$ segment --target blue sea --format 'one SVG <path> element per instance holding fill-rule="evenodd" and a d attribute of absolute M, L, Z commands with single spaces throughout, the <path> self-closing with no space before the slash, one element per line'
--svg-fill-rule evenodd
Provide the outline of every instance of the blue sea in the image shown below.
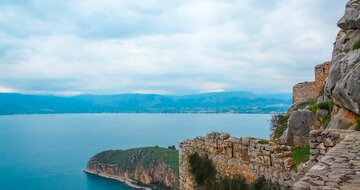
<path fill-rule="evenodd" d="M 118 182 L 101 178 L 82 173 L 89 158 L 100 151 L 112 149 L 125 149 L 135 147 L 152 146 L 156 145 L 166 147 L 170 145 L 177 145 L 180 141 L 215 131 L 227 132 L 236 137 L 249 136 L 263 138 L 269 138 L 269 123 L 270 115 L 262 114 L 58 114 L 54 115 L 22 115 L 0 116 L 0 189 L 5 190 L 123 190 L 132 189 Z"/>

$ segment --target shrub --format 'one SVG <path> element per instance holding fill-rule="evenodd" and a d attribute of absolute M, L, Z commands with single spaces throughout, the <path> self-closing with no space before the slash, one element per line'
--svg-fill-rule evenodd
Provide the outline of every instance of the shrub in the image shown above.
<path fill-rule="evenodd" d="M 318 104 L 318 108 L 321 109 L 331 110 L 334 104 L 335 103 L 331 100 L 324 102 Z"/>
<path fill-rule="evenodd" d="M 216 182 L 209 188 L 207 190 L 209 189 L 214 190 L 245 190 L 249 189 L 248 185 L 245 178 L 241 176 L 237 176 L 232 179 L 231 179 L 227 177 L 222 179 L 217 182 Z"/>
<path fill-rule="evenodd" d="M 315 102 L 314 102 L 309 105 L 309 109 L 312 113 L 316 114 L 316 113 L 319 108 L 318 104 Z"/>
<path fill-rule="evenodd" d="M 210 185 L 215 179 L 216 174 L 216 170 L 212 162 L 209 158 L 205 156 L 201 156 L 197 153 L 194 153 L 189 156 L 188 160 L 190 167 L 190 172 L 194 177 L 195 182 L 200 186 L 204 186 L 205 187 Z"/>
<path fill-rule="evenodd" d="M 197 153 L 194 153 L 189 156 L 188 160 L 190 168 L 189 167 L 190 172 L 193 176 L 196 184 L 197 184 L 199 189 L 204 190 L 280 190 L 280 186 L 271 182 L 272 181 L 267 181 L 263 176 L 253 181 L 253 183 L 249 184 L 246 183 L 246 179 L 242 176 L 236 176 L 232 178 L 226 177 L 216 180 L 216 176 L 217 172 L 211 160 L 206 156 L 201 156 Z"/>
<path fill-rule="evenodd" d="M 279 126 L 286 125 L 288 120 L 288 116 L 285 114 L 275 114 L 271 116 L 270 123 L 270 130 L 273 131 Z"/>
<path fill-rule="evenodd" d="M 360 131 L 360 117 L 359 119 L 358 117 L 357 122 L 355 129 L 356 131 Z"/>
<path fill-rule="evenodd" d="M 287 125 L 283 125 L 279 126 L 274 130 L 273 135 L 273 139 L 277 139 L 281 137 L 281 136 L 287 128 Z"/>
<path fill-rule="evenodd" d="M 171 145 L 173 146 L 168 146 L 168 149 L 176 150 L 176 149 L 175 145 Z"/>
<path fill-rule="evenodd" d="M 254 180 L 250 187 L 251 190 L 279 190 L 281 189 L 279 184 L 275 184 L 270 181 L 266 180 L 264 176 L 262 176 Z"/>
<path fill-rule="evenodd" d="M 353 51 L 354 50 L 360 49 L 360 40 L 356 40 L 358 41 L 355 41 L 352 47 Z"/>
<path fill-rule="evenodd" d="M 300 164 L 305 162 L 308 161 L 310 152 L 310 148 L 309 146 L 306 146 L 302 147 L 293 147 L 291 151 L 292 153 L 292 159 L 295 166 L 301 165 Z"/>
<path fill-rule="evenodd" d="M 285 114 L 273 114 L 270 121 L 270 130 L 273 134 L 272 138 L 274 139 L 278 139 L 283 133 L 286 129 L 287 127 L 287 123 L 289 116 Z"/>

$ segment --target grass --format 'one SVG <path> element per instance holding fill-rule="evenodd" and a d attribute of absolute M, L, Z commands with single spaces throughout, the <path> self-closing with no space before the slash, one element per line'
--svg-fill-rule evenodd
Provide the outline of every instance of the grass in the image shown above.
<path fill-rule="evenodd" d="M 318 104 L 317 105 L 316 101 L 312 101 L 309 105 L 309 109 L 312 113 L 316 114 L 316 113 L 318 109 L 322 109 L 331 111 L 332 108 L 334 104 L 333 100 L 327 100 L 329 101 L 322 102 Z"/>
<path fill-rule="evenodd" d="M 92 158 L 101 163 L 110 164 L 115 164 L 127 169 L 131 171 L 135 170 L 139 166 L 143 166 L 146 170 L 149 166 L 157 161 L 162 161 L 168 165 L 174 172 L 179 173 L 179 155 L 177 150 L 170 149 L 166 148 L 154 147 L 145 147 L 143 148 L 136 148 L 125 150 L 113 150 L 105 151 L 97 154 Z M 137 157 L 137 159 L 130 161 L 133 157 Z"/>
<path fill-rule="evenodd" d="M 360 131 L 360 118 L 358 118 L 357 121 L 355 129 L 356 131 Z"/>
<path fill-rule="evenodd" d="M 323 124 L 326 129 L 329 124 L 331 120 L 331 116 L 329 113 L 328 115 L 324 116 L 323 120 Z"/>
<path fill-rule="evenodd" d="M 293 147 L 292 150 L 292 159 L 295 166 L 297 166 L 303 163 L 304 163 L 309 160 L 310 151 L 310 147 L 309 146 L 306 146 L 302 147 Z"/>
<path fill-rule="evenodd" d="M 258 143 L 263 144 L 269 144 L 269 140 L 263 139 L 262 139 L 258 141 Z"/>
<path fill-rule="evenodd" d="M 316 113 L 319 108 L 318 103 L 317 105 L 316 101 L 315 101 L 311 102 L 311 104 L 309 105 L 309 109 L 312 113 L 316 114 Z"/>
<path fill-rule="evenodd" d="M 360 40 L 356 40 L 358 41 L 355 41 L 352 47 L 353 51 L 354 50 L 360 49 Z"/>
<path fill-rule="evenodd" d="M 280 138 L 283 133 L 287 128 L 287 125 L 281 125 L 277 127 L 276 127 L 273 133 L 273 135 L 274 133 L 273 138 L 276 139 Z"/>

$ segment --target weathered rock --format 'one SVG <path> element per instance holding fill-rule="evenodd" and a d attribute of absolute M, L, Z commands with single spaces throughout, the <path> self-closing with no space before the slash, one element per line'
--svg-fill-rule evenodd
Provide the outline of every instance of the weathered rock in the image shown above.
<path fill-rule="evenodd" d="M 304 109 L 305 110 L 301 110 L 292 112 L 289 118 L 288 123 L 288 128 L 283 134 L 281 138 L 282 143 L 289 145 L 293 145 L 297 147 L 302 146 L 308 143 L 308 138 L 310 129 L 314 127 L 315 123 L 315 118 L 313 114 L 313 113 L 308 110 Z"/>
<path fill-rule="evenodd" d="M 351 0 L 346 4 L 346 8 L 344 16 L 338 21 L 338 26 L 342 29 L 360 29 L 360 2 L 357 0 Z"/>
<path fill-rule="evenodd" d="M 352 48 L 354 44 L 360 39 L 360 1 L 356 0 L 350 0 L 347 4 L 345 14 L 339 21 L 338 25 L 342 30 L 338 33 L 334 47 L 332 58 L 332 66 L 324 88 L 324 97 L 331 98 L 335 101 L 338 107 L 331 112 L 332 119 L 329 125 L 330 128 L 345 129 L 349 128 L 350 126 L 354 124 L 356 115 L 360 115 L 360 51 Z"/>
<path fill-rule="evenodd" d="M 345 55 L 335 66 L 336 69 L 339 65 L 343 67 L 343 69 L 339 69 L 340 73 L 340 77 L 336 84 L 334 89 L 332 92 L 332 97 L 345 108 L 355 113 L 360 114 L 360 57 L 360 51 L 352 51 Z"/>
<path fill-rule="evenodd" d="M 356 121 L 358 116 L 355 114 L 351 112 L 346 109 L 336 106 L 335 105 L 332 111 L 332 117 L 328 127 L 330 129 L 349 129 Z"/>

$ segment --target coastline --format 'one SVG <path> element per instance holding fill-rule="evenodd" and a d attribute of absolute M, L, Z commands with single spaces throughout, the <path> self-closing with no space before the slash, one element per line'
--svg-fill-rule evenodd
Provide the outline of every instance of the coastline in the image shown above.
<path fill-rule="evenodd" d="M 118 181 L 125 184 L 130 187 L 135 189 L 146 190 L 152 190 L 151 188 L 147 187 L 140 186 L 135 184 L 130 180 L 125 178 L 113 175 L 111 175 L 100 173 L 86 169 L 82 172 L 84 172 L 88 174 L 95 175 L 101 177 Z"/>

